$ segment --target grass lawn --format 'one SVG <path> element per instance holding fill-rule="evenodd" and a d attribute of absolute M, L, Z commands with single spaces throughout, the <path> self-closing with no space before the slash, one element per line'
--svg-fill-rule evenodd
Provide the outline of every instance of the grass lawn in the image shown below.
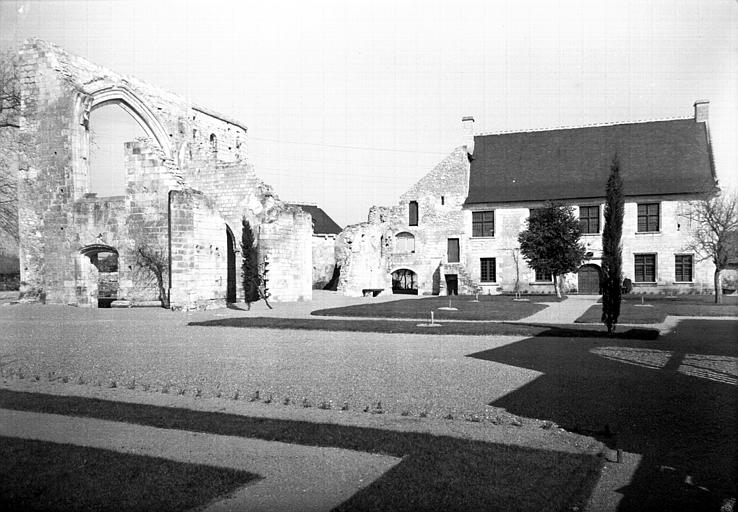
<path fill-rule="evenodd" d="M 279 441 L 312 446 L 334 447 L 402 457 L 402 462 L 338 507 L 337 510 L 506 510 L 568 510 L 586 500 L 598 478 L 603 459 L 587 452 L 575 453 L 537 449 L 436 435 L 300 421 L 250 417 L 104 400 L 13 391 L 0 389 L 0 407 L 12 409 L 89 417 L 166 428 Z M 179 490 L 161 486 L 168 496 L 178 496 Z M 97 481 L 98 476 L 89 476 L 84 480 Z M 525 428 L 521 428 L 518 435 L 525 437 Z M 160 507 L 139 507 L 154 510 Z M 111 464 L 117 474 L 117 464 Z"/>
<path fill-rule="evenodd" d="M 233 490 L 259 477 L 253 474 L 230 469 L 183 463 L 157 458 L 86 447 L 4 437 L 0 438 L 0 505 L 4 511 L 47 510 L 69 511 L 110 510 L 130 511 L 139 510 L 176 511 L 203 506 L 215 498 Z"/>
<path fill-rule="evenodd" d="M 481 295 L 478 302 L 474 300 L 474 296 L 438 296 L 415 299 L 404 299 L 388 302 L 374 303 L 318 310 L 311 313 L 317 316 L 332 316 L 389 318 L 430 319 L 430 312 L 433 311 L 437 320 L 518 320 L 524 318 L 544 309 L 546 306 L 534 302 L 556 302 L 560 300 L 555 295 L 537 296 L 524 296 L 528 301 L 515 301 L 513 296 L 495 295 L 497 296 Z M 440 309 L 450 307 L 458 309 L 454 311 Z"/>
<path fill-rule="evenodd" d="M 738 316 L 738 297 L 725 295 L 723 304 L 714 304 L 714 296 L 700 295 L 666 296 L 662 295 L 642 295 L 630 294 L 624 296 L 619 319 L 619 323 L 650 324 L 663 322 L 667 315 L 678 316 Z M 575 321 L 579 323 L 595 323 L 600 322 L 602 308 L 600 304 L 592 307 L 583 315 Z"/>
<path fill-rule="evenodd" d="M 499 322 L 453 322 L 443 321 L 440 326 L 435 328 L 418 326 L 415 321 L 401 320 L 387 320 L 307 319 L 299 319 L 268 317 L 236 317 L 193 322 L 187 325 L 198 327 L 223 327 L 309 330 L 339 332 L 362 332 L 449 335 L 464 335 L 487 336 L 498 335 L 527 336 L 580 337 L 594 337 L 607 336 L 606 328 L 572 328 L 565 326 L 547 326 L 536 324 L 523 324 Z M 625 338 L 654 339 L 658 336 L 658 330 L 640 329 L 634 329 L 616 334 Z"/>

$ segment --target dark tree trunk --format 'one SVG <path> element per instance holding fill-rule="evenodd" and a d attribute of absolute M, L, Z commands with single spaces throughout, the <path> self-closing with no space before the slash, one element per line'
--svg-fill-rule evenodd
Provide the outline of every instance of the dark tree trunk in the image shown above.
<path fill-rule="evenodd" d="M 723 300 L 722 292 L 721 279 L 721 269 L 716 268 L 714 275 L 715 300 L 715 304 L 722 304 Z"/>

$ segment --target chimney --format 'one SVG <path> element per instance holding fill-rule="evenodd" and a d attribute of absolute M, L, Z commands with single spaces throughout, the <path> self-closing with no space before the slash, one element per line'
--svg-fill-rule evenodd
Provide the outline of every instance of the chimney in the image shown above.
<path fill-rule="evenodd" d="M 471 116 L 466 116 L 462 118 L 463 141 L 463 145 L 465 145 L 469 155 L 473 155 L 474 151 L 474 125 L 475 119 Z"/>
<path fill-rule="evenodd" d="M 706 122 L 708 119 L 709 104 L 709 100 L 698 100 L 694 102 L 695 116 L 695 122 Z"/>

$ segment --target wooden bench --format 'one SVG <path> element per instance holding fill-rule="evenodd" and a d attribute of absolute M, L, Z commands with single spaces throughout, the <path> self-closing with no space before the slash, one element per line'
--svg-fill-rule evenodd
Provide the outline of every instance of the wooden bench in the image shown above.
<path fill-rule="evenodd" d="M 375 297 L 379 295 L 384 289 L 368 288 L 367 289 L 363 289 L 362 292 L 364 297 Z"/>

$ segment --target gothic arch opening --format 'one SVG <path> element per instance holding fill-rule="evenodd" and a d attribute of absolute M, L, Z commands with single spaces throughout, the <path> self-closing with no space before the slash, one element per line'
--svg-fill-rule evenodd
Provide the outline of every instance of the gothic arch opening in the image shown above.
<path fill-rule="evenodd" d="M 102 197 L 125 195 L 127 182 L 126 173 L 126 165 L 124 148 L 126 142 L 132 142 L 136 139 L 147 137 L 146 133 L 132 115 L 120 106 L 119 102 L 111 101 L 97 106 L 91 110 L 89 120 L 89 149 L 88 186 L 87 191 Z"/>
<path fill-rule="evenodd" d="M 392 290 L 393 294 L 409 294 L 418 295 L 418 289 L 417 274 L 411 270 L 402 268 L 404 269 L 399 269 L 392 272 Z"/>

